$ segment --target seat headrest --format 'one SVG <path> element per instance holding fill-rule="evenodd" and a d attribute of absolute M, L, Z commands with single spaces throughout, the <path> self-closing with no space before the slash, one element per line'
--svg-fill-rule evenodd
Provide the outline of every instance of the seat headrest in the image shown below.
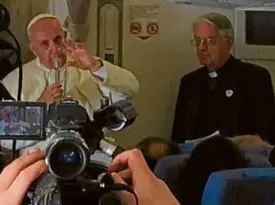
<path fill-rule="evenodd" d="M 179 175 L 179 173 L 181 169 L 184 165 L 186 160 L 189 158 L 189 154 L 181 154 L 179 155 L 174 155 L 166 157 L 163 158 L 158 161 L 155 167 L 154 172 L 157 177 L 161 179 L 167 184 L 170 189 L 172 189 L 175 182 L 175 181 Z"/>
<path fill-rule="evenodd" d="M 229 170 L 212 173 L 207 182 L 204 191 L 202 199 L 202 205 L 228 205 L 235 204 L 233 205 L 255 204 L 268 205 L 273 203 L 275 199 L 275 168 L 247 168 L 243 169 Z"/>

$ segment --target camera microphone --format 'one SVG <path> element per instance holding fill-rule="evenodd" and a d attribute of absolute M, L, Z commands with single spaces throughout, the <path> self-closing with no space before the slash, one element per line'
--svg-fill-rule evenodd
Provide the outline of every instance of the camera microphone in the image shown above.
<path fill-rule="evenodd" d="M 125 149 L 118 145 L 118 144 L 114 138 L 112 137 L 105 137 L 100 141 L 99 146 L 101 151 L 107 155 L 113 158 L 119 154 L 125 151 Z"/>

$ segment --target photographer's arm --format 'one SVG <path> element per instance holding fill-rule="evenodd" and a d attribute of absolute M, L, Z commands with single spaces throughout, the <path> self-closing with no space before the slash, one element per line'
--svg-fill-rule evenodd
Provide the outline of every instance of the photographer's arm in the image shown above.
<path fill-rule="evenodd" d="M 0 175 L 0 205 L 20 205 L 31 183 L 47 170 L 47 167 L 44 160 L 44 154 L 40 149 L 35 149 L 26 153 L 22 156 L 14 161 L 6 167 L 4 169 Z"/>

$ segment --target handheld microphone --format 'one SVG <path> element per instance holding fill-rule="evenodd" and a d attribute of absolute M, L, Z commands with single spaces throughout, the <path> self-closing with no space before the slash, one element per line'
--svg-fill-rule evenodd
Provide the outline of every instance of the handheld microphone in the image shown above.
<path fill-rule="evenodd" d="M 107 155 L 113 158 L 124 151 L 125 151 L 125 149 L 118 145 L 118 144 L 114 138 L 112 137 L 104 137 L 100 142 L 99 144 L 100 148 L 101 151 Z"/>
<path fill-rule="evenodd" d="M 55 81 L 56 83 L 60 83 L 60 75 L 61 63 L 61 59 L 59 58 L 55 58 L 53 61 L 55 72 Z"/>

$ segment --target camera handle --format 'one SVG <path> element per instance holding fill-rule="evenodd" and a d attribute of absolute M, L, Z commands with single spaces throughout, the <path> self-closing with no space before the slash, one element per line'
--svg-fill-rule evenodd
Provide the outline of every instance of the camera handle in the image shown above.
<path fill-rule="evenodd" d="M 19 157 L 20 153 L 20 150 L 17 150 L 16 147 L 16 140 L 13 140 L 12 150 L 12 154 L 13 160 L 14 160 Z"/>
<path fill-rule="evenodd" d="M 139 205 L 139 201 L 137 196 L 135 192 L 130 186 L 125 184 L 115 183 L 115 182 L 110 173 L 106 173 L 100 181 L 100 182 L 93 180 L 88 179 L 82 176 L 77 179 L 80 183 L 89 185 L 94 186 L 98 188 L 102 189 L 109 192 L 110 191 L 126 191 L 134 195 L 136 203 L 136 205 Z"/>

